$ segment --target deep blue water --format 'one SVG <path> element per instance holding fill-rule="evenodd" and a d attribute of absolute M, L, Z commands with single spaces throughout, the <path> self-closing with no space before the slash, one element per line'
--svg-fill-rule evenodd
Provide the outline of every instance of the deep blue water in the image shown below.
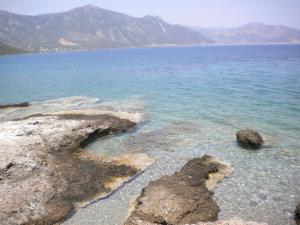
<path fill-rule="evenodd" d="M 181 152 L 198 149 L 202 153 L 210 152 L 232 163 L 237 170 L 233 178 L 225 183 L 218 196 L 224 207 L 222 218 L 242 213 L 246 219 L 265 221 L 271 224 L 286 224 L 292 222 L 292 210 L 300 194 L 299 188 L 300 110 L 300 45 L 269 45 L 267 46 L 219 46 L 164 48 L 120 49 L 100 51 L 39 54 L 29 54 L 0 57 L 0 103 L 11 103 L 25 101 L 40 101 L 62 97 L 75 96 L 83 96 L 98 97 L 104 101 L 142 100 L 151 119 L 139 132 L 156 130 L 169 138 L 179 139 L 177 145 L 162 142 L 153 136 L 148 142 L 156 143 L 155 148 L 174 148 Z M 266 138 L 266 148 L 255 154 L 240 150 L 235 144 L 235 131 L 243 127 L 249 127 L 260 131 Z M 110 142 L 96 146 L 96 150 L 119 148 L 128 136 L 120 140 L 116 138 L 117 146 Z M 178 121 L 192 124 L 201 128 L 199 132 L 188 130 L 179 126 Z M 267 200 L 257 198 L 250 188 L 263 190 L 262 195 L 271 195 Z M 244 189 L 236 184 L 244 180 L 248 188 Z M 179 132 L 167 133 L 163 130 L 177 130 Z M 250 207 L 258 210 L 249 214 Z M 234 201 L 238 192 L 241 199 Z M 226 192 L 227 200 L 221 197 Z M 242 202 L 246 207 L 237 207 Z"/>

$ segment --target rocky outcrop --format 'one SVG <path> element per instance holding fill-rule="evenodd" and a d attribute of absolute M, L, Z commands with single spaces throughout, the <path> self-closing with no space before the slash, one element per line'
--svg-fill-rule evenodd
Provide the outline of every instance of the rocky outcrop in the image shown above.
<path fill-rule="evenodd" d="M 237 141 L 240 146 L 247 149 L 259 149 L 264 142 L 262 136 L 257 132 L 253 130 L 249 129 L 242 129 L 236 133 Z"/>
<path fill-rule="evenodd" d="M 158 224 L 164 225 L 165 224 L 173 225 L 178 224 L 193 224 L 202 221 L 216 221 L 220 209 L 212 197 L 213 193 L 209 190 L 226 175 L 228 175 L 231 171 L 230 167 L 218 162 L 213 158 L 207 155 L 203 156 L 203 157 L 190 160 L 180 171 L 171 176 L 164 176 L 157 180 L 150 182 L 146 188 L 142 192 L 136 201 L 132 211 L 124 225 L 132 225 L 147 224 L 151 225 Z M 207 182 L 210 178 L 214 181 L 207 186 Z M 210 176 L 213 174 L 219 174 L 219 176 Z"/>
<path fill-rule="evenodd" d="M 24 102 L 20 103 L 12 104 L 0 105 L 0 109 L 11 108 L 24 107 L 28 107 L 30 104 L 27 102 Z"/>
<path fill-rule="evenodd" d="M 19 120 L 0 123 L 0 203 L 0 224 L 52 224 L 62 220 L 77 209 L 106 196 L 125 182 L 131 179 L 153 162 L 146 154 L 127 155 L 116 158 L 106 159 L 92 153 L 84 151 L 80 148 L 86 145 L 96 138 L 103 137 L 114 133 L 127 131 L 135 127 L 135 123 L 118 117 L 106 115 L 64 114 L 58 115 L 37 115 Z"/>
<path fill-rule="evenodd" d="M 295 213 L 295 217 L 294 215 L 296 223 L 298 225 L 300 225 L 300 203 L 298 203 L 298 205 L 296 206 Z"/>

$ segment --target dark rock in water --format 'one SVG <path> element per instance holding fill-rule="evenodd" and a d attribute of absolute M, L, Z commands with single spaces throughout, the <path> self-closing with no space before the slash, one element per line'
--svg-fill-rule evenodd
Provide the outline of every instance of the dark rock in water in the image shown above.
<path fill-rule="evenodd" d="M 300 203 L 298 203 L 297 207 L 296 205 L 295 214 L 295 220 L 297 225 L 300 225 Z"/>
<path fill-rule="evenodd" d="M 27 102 L 21 102 L 23 103 L 12 104 L 0 105 L 0 109 L 10 108 L 21 107 L 28 107 L 30 104 Z"/>
<path fill-rule="evenodd" d="M 134 209 L 124 225 L 161 224 L 193 224 L 199 222 L 215 221 L 220 210 L 217 204 L 212 197 L 213 193 L 206 187 L 206 182 L 211 173 L 218 173 L 225 165 L 218 162 L 209 156 L 206 155 L 202 157 L 190 160 L 180 171 L 171 176 L 164 176 L 157 180 L 149 183 L 138 198 Z"/>
<path fill-rule="evenodd" d="M 262 136 L 257 132 L 253 130 L 249 129 L 242 129 L 236 133 L 237 141 L 240 146 L 247 149 L 259 149 L 263 143 L 264 142 Z"/>

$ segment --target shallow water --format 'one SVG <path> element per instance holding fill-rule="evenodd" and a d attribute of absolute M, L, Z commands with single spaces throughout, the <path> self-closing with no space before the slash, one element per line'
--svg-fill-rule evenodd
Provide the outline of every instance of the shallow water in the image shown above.
<path fill-rule="evenodd" d="M 40 101 L 71 96 L 92 96 L 101 100 L 84 99 L 77 105 L 69 99 L 47 105 L 38 103 L 34 105 L 41 111 L 49 111 L 58 106 L 83 107 L 87 105 L 99 104 L 110 109 L 135 111 L 145 113 L 147 120 L 136 132 L 92 143 L 87 149 L 103 154 L 117 154 L 124 151 L 144 151 L 156 157 L 157 163 L 135 180 L 118 191 L 108 199 L 89 206 L 73 216 L 66 224 L 120 224 L 125 217 L 128 203 L 150 180 L 158 178 L 164 174 L 170 174 L 181 167 L 188 159 L 206 154 L 214 155 L 231 163 L 234 168 L 234 173 L 215 189 L 215 197 L 221 208 L 220 218 L 241 217 L 248 220 L 267 222 L 271 224 L 293 224 L 293 213 L 295 205 L 300 199 L 299 141 L 300 133 L 300 46 L 295 45 L 277 46 L 220 46 L 183 48 L 127 49 L 91 52 L 57 53 L 0 57 L 0 103 L 7 103 L 23 101 Z M 244 126 L 256 129 L 264 136 L 266 143 L 263 149 L 254 152 L 241 149 L 235 144 L 235 132 Z M 21 112 L 6 112 L 5 117 L 17 115 Z"/>

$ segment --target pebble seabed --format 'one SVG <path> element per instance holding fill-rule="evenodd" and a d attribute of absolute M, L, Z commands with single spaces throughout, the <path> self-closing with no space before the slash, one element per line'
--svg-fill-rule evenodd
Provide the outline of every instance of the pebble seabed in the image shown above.
<path fill-rule="evenodd" d="M 227 219 L 238 217 L 248 221 L 265 222 L 271 225 L 295 224 L 294 219 L 294 209 L 300 198 L 300 174 L 298 149 L 299 144 L 294 137 L 285 137 L 282 133 L 265 130 L 257 124 L 253 128 L 257 128 L 266 141 L 262 149 L 255 151 L 248 151 L 237 146 L 234 133 L 241 128 L 237 120 L 219 124 L 206 120 L 200 121 L 179 121 L 174 118 L 161 118 L 153 112 L 152 117 L 147 123 L 143 123 L 135 132 L 97 141 L 86 147 L 86 151 L 92 151 L 102 155 L 108 155 L 126 152 L 145 152 L 156 159 L 155 163 L 148 168 L 145 172 L 120 188 L 108 197 L 81 209 L 65 221 L 65 225 L 90 225 L 94 224 L 109 225 L 121 225 L 126 219 L 128 212 L 128 204 L 137 197 L 142 189 L 147 185 L 149 181 L 157 179 L 164 175 L 170 175 L 181 168 L 188 160 L 207 154 L 214 156 L 227 162 L 234 168 L 234 172 L 214 189 L 214 197 L 220 208 L 219 219 Z M 76 97 L 67 99 L 60 99 L 32 104 L 29 109 L 10 109 L 0 115 L 0 122 L 22 115 L 30 114 L 34 112 L 49 112 L 62 106 L 64 110 L 94 106 L 99 100 L 83 97 Z M 112 103 L 101 103 L 97 106 L 105 110 L 112 110 L 118 112 L 130 112 L 139 115 L 144 109 L 138 100 Z"/>
<path fill-rule="evenodd" d="M 213 139 L 209 138 L 212 131 L 209 127 L 199 129 L 194 125 L 184 122 L 180 122 L 162 129 L 147 131 L 147 125 L 138 130 L 137 133 L 114 138 L 109 141 L 99 141 L 90 146 L 90 150 L 102 153 L 112 149 L 116 153 L 120 149 L 124 151 L 143 151 L 156 158 L 156 163 L 149 168 L 141 175 L 131 182 L 127 184 L 110 197 L 81 210 L 63 224 L 95 224 L 118 225 L 123 223 L 127 215 L 128 205 L 151 180 L 157 179 L 164 175 L 170 175 L 181 168 L 187 161 L 193 158 L 208 154 L 224 160 L 233 166 L 234 172 L 214 189 L 215 193 L 214 197 L 221 209 L 218 219 L 228 219 L 236 217 L 249 221 L 263 222 L 276 225 L 289 224 L 295 224 L 293 217 L 299 194 L 299 177 L 297 163 L 299 159 L 291 152 L 279 151 L 267 146 L 257 151 L 247 151 L 237 146 L 234 137 L 235 129 L 223 131 L 219 126 L 219 131 L 224 132 L 222 137 Z"/>

